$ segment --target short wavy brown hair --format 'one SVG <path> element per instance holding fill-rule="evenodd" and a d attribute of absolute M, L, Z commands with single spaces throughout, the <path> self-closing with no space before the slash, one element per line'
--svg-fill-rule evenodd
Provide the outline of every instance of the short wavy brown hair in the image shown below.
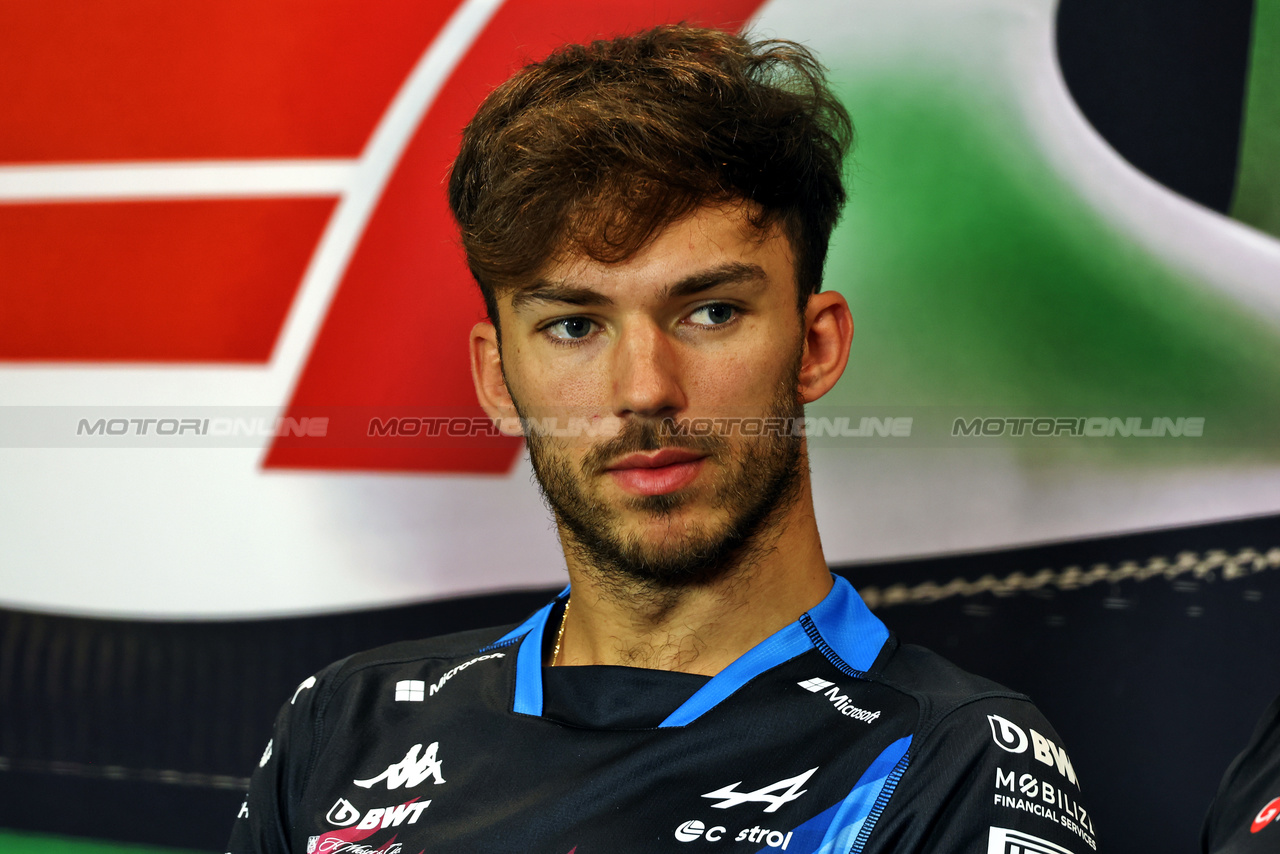
<path fill-rule="evenodd" d="M 449 179 L 448 200 L 460 228 L 468 265 L 483 293 L 490 319 L 497 324 L 496 293 L 528 280 L 554 258 L 577 252 L 603 262 L 624 261 L 670 223 L 701 205 L 746 202 L 753 226 L 762 230 L 778 222 L 792 244 L 801 306 L 820 286 L 830 236 L 846 199 L 841 168 L 854 136 L 848 113 L 828 88 L 821 64 L 804 46 L 781 40 L 752 41 L 723 31 L 672 25 L 586 45 L 566 45 L 543 60 L 526 65 L 487 97 L 466 129 Z"/>

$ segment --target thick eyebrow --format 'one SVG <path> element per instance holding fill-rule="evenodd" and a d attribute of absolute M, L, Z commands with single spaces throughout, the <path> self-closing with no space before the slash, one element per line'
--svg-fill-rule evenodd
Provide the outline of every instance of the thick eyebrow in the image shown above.
<path fill-rule="evenodd" d="M 731 262 L 692 274 L 668 287 L 662 294 L 662 300 L 691 296 L 719 286 L 749 282 L 763 282 L 766 278 L 766 273 L 760 265 L 740 262 Z M 611 298 L 592 289 L 563 282 L 538 280 L 528 287 L 519 289 L 512 297 L 511 306 L 513 311 L 519 311 L 535 303 L 558 303 L 575 306 L 606 306 L 614 304 Z"/>
<path fill-rule="evenodd" d="M 763 282 L 767 278 L 764 270 L 760 265 L 740 262 L 730 262 L 686 277 L 668 288 L 664 294 L 667 299 L 694 295 L 718 286 L 750 282 Z"/>
<path fill-rule="evenodd" d="M 555 283 L 544 280 L 538 280 L 531 286 L 517 290 L 511 301 L 512 310 L 517 312 L 534 303 L 558 303 L 576 306 L 604 306 L 612 304 L 612 299 L 590 288 L 571 285 L 566 283 Z"/>

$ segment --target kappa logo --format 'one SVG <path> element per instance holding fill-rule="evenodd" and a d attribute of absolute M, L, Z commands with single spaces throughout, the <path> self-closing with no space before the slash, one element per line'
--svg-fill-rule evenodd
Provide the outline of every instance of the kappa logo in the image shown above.
<path fill-rule="evenodd" d="M 338 827 L 349 827 L 355 824 L 358 828 L 370 830 L 416 823 L 425 809 L 431 804 L 430 800 L 420 801 L 416 798 L 402 804 L 371 809 L 363 813 L 345 798 L 339 798 L 327 814 L 325 819 L 331 824 Z"/>
<path fill-rule="evenodd" d="M 1030 745 L 1035 759 L 1045 765 L 1053 767 L 1064 777 L 1079 788 L 1078 778 L 1065 751 L 1050 740 L 1033 729 L 1029 730 L 1030 736 L 1018 725 L 998 715 L 987 715 L 990 724 L 993 740 L 996 745 L 1007 752 L 1018 754 L 1026 752 Z"/>
<path fill-rule="evenodd" d="M 705 798 L 718 798 L 723 799 L 718 803 L 712 804 L 712 808 L 725 809 L 745 803 L 752 802 L 769 804 L 762 811 L 771 813 L 775 812 L 785 804 L 798 798 L 808 791 L 801 788 L 820 766 L 816 766 L 803 773 L 771 784 L 751 792 L 738 792 L 737 788 L 742 781 L 736 782 L 701 796 Z"/>
<path fill-rule="evenodd" d="M 1013 829 L 990 826 L 987 854 L 1074 854 L 1070 850 L 1038 837 Z"/>
<path fill-rule="evenodd" d="M 367 789 L 384 780 L 389 790 L 405 787 L 410 788 L 417 786 L 429 777 L 438 785 L 446 782 L 442 776 L 442 762 L 437 758 L 438 742 L 432 742 L 420 758 L 423 744 L 415 744 L 400 762 L 394 763 L 378 776 L 365 780 L 353 780 L 354 785 Z"/>
<path fill-rule="evenodd" d="M 1251 825 L 1251 833 L 1258 833 L 1265 827 L 1275 821 L 1280 820 L 1280 797 L 1277 797 L 1266 804 L 1257 815 Z"/>

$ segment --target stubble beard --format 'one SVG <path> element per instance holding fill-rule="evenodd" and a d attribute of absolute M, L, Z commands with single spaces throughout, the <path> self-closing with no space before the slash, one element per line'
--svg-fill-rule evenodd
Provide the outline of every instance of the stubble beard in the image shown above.
<path fill-rule="evenodd" d="M 565 550 L 605 589 L 626 597 L 647 593 L 660 597 L 748 572 L 773 547 L 779 525 L 800 496 L 805 459 L 801 437 L 786 429 L 785 434 L 749 437 L 736 447 L 722 435 L 676 435 L 658 419 L 626 419 L 620 434 L 592 448 L 576 467 L 554 438 L 531 430 L 527 437 L 531 461 L 542 495 L 557 519 Z M 694 499 L 685 491 L 653 496 L 627 496 L 621 509 L 591 495 L 584 485 L 604 477 L 607 464 L 631 453 L 652 452 L 669 446 L 705 453 L 715 475 L 708 487 L 714 491 L 712 510 L 723 511 L 723 520 L 715 523 L 676 519 L 677 513 Z M 765 417 L 782 419 L 790 427 L 804 414 L 796 395 L 799 359 L 781 383 Z M 624 532 L 623 510 L 651 521 L 667 520 L 669 533 L 661 542 L 652 542 L 643 535 Z"/>

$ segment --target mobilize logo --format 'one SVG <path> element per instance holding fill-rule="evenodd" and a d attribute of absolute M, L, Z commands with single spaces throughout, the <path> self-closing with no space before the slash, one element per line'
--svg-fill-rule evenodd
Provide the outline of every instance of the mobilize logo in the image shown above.
<path fill-rule="evenodd" d="M 388 790 L 404 787 L 409 788 L 417 786 L 429 777 L 434 779 L 435 784 L 442 784 L 446 781 L 442 778 L 442 762 L 437 758 L 438 742 L 433 742 L 421 756 L 422 744 L 417 744 L 412 747 L 401 761 L 391 765 L 378 776 L 365 780 L 354 780 L 353 784 L 367 789 L 384 780 Z"/>
<path fill-rule="evenodd" d="M 712 808 L 725 809 L 745 803 L 753 802 L 770 804 L 762 811 L 770 813 L 775 812 L 786 803 L 797 799 L 808 791 L 801 788 L 818 768 L 818 766 L 794 777 L 785 779 L 750 792 L 738 792 L 737 787 L 743 781 L 738 781 L 711 792 L 701 795 L 705 798 L 718 798 L 723 799 L 718 803 L 712 804 Z"/>
<path fill-rule="evenodd" d="M 712 843 L 723 840 L 728 831 L 726 827 L 718 825 L 708 828 L 702 821 L 694 819 L 683 823 L 674 832 L 676 839 L 682 842 L 691 842 L 701 838 Z M 740 831 L 732 841 L 739 842 L 746 841 L 754 843 L 763 842 L 767 847 L 786 850 L 793 835 L 792 831 L 783 832 L 755 826 Z"/>
<path fill-rule="evenodd" d="M 363 813 L 345 798 L 339 798 L 326 815 L 326 820 L 331 824 L 338 827 L 348 827 L 354 825 L 361 829 L 378 829 L 416 823 L 424 810 L 430 805 L 431 800 L 422 801 L 415 799 L 401 804 L 371 809 Z"/>
<path fill-rule="evenodd" d="M 848 717 L 868 723 L 874 722 L 881 714 L 880 710 L 871 711 L 858 707 L 852 703 L 848 695 L 840 693 L 840 689 L 831 681 L 815 677 L 796 684 L 813 693 L 825 692 L 825 696 L 840 713 Z"/>
<path fill-rule="evenodd" d="M 1079 836 L 1091 849 L 1096 850 L 1095 832 L 1089 812 L 1061 786 L 1056 786 L 1029 773 L 1018 774 L 997 767 L 994 806 L 1023 811 L 1061 825 Z"/>
<path fill-rule="evenodd" d="M 1257 815 L 1251 825 L 1251 833 L 1257 833 L 1274 821 L 1280 820 L 1280 797 L 1277 797 L 1266 804 Z"/>
<path fill-rule="evenodd" d="M 1056 768 L 1058 772 L 1078 788 L 1079 784 L 1076 774 L 1066 752 L 1034 729 L 1030 729 L 1030 739 L 1021 727 L 998 715 L 988 715 L 992 736 L 996 745 L 1007 752 L 1018 754 L 1026 752 L 1030 744 L 1035 759 L 1045 765 Z"/>

